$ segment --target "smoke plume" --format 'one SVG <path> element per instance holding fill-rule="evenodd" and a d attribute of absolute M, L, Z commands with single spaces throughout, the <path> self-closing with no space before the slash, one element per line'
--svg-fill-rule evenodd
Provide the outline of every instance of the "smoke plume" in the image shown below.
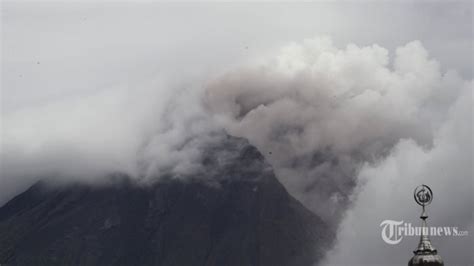
<path fill-rule="evenodd" d="M 123 172 L 140 179 L 148 180 L 170 173 L 179 177 L 201 168 L 202 153 L 210 143 L 220 139 L 215 137 L 223 130 L 228 134 L 246 139 L 260 150 L 288 191 L 306 206 L 336 227 L 343 221 L 340 237 L 350 243 L 354 240 L 345 230 L 349 226 L 360 226 L 365 230 L 378 232 L 378 227 L 365 229 L 353 215 L 367 213 L 371 195 L 379 195 L 378 188 L 384 188 L 384 196 L 374 199 L 390 201 L 398 190 L 411 191 L 411 187 L 420 180 L 430 180 L 436 189 L 453 181 L 457 185 L 472 181 L 472 171 L 469 160 L 472 156 L 472 94 L 472 81 L 463 80 L 455 71 L 441 72 L 441 68 L 419 41 L 413 41 L 391 52 L 377 44 L 361 47 L 351 43 L 344 48 L 337 48 L 327 36 L 286 45 L 277 52 L 251 61 L 217 76 L 206 77 L 205 85 L 186 86 L 163 82 L 147 84 L 142 87 L 105 89 L 88 96 L 79 95 L 62 101 L 48 103 L 33 109 L 26 108 L 3 113 L 2 152 L 1 193 L 0 204 L 43 176 L 54 175 L 67 179 L 97 182 L 104 173 Z M 471 190 L 464 188 L 460 191 L 464 207 L 472 206 Z M 452 178 L 436 174 L 436 169 L 449 162 L 459 167 L 446 166 L 447 175 L 457 176 Z M 449 208 L 452 201 L 446 200 L 444 207 Z M 452 209 L 448 216 L 460 214 Z"/>
<path fill-rule="evenodd" d="M 362 47 L 350 44 L 344 49 L 335 47 L 329 38 L 317 38 L 286 46 L 273 56 L 262 59 L 230 72 L 210 83 L 206 92 L 206 103 L 214 117 L 230 134 L 246 138 L 261 150 L 289 191 L 315 212 L 337 227 L 342 220 L 336 246 L 327 256 L 326 265 L 394 265 L 406 264 L 417 243 L 417 237 L 408 238 L 397 247 L 386 245 L 380 237 L 380 223 L 387 219 L 402 220 L 418 225 L 419 209 L 412 199 L 412 189 L 422 183 L 429 184 L 436 192 L 436 200 L 430 208 L 432 215 L 429 222 L 434 226 L 455 226 L 462 230 L 472 232 L 474 224 L 472 217 L 473 151 L 472 132 L 473 81 L 464 80 L 453 70 L 442 73 L 438 62 L 430 57 L 428 52 L 419 41 L 414 41 L 396 49 L 394 54 L 377 45 Z M 433 239 L 446 262 L 455 265 L 466 265 L 474 261 L 469 249 L 472 245 L 472 235 L 461 238 L 445 238 L 441 241 Z"/>
<path fill-rule="evenodd" d="M 362 47 L 350 44 L 344 49 L 336 48 L 329 38 L 322 37 L 291 44 L 283 48 L 275 55 L 228 73 L 209 84 L 206 93 L 206 102 L 214 117 L 230 134 L 246 138 L 260 149 L 275 168 L 280 179 L 290 191 L 314 211 L 331 221 L 337 221 L 348 205 L 354 188 L 358 182 L 357 177 L 362 165 L 375 163 L 386 157 L 397 143 L 404 139 L 410 139 L 419 145 L 428 149 L 433 146 L 433 136 L 446 118 L 447 110 L 457 98 L 460 90 L 468 85 L 453 71 L 441 75 L 439 64 L 429 57 L 428 53 L 417 40 L 397 49 L 394 56 L 390 56 L 387 50 L 377 45 Z"/>

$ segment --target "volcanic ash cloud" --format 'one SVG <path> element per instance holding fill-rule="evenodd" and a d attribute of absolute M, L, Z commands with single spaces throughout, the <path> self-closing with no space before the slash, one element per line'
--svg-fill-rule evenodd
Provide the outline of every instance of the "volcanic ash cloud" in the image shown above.
<path fill-rule="evenodd" d="M 274 55 L 260 59 L 225 74 L 209 83 L 206 92 L 206 104 L 214 118 L 232 135 L 246 138 L 260 149 L 274 167 L 277 175 L 289 191 L 314 211 L 329 221 L 337 221 L 350 203 L 352 193 L 358 182 L 357 176 L 363 165 L 376 163 L 388 156 L 395 145 L 404 139 L 409 139 L 422 147 L 429 149 L 433 146 L 433 137 L 446 119 L 448 110 L 463 89 L 471 86 L 452 70 L 442 74 L 438 62 L 430 58 L 428 53 L 419 41 L 413 41 L 397 49 L 393 56 L 386 49 L 377 45 L 362 47 L 352 44 L 342 49 L 335 47 L 328 37 L 307 40 L 284 47 Z"/>

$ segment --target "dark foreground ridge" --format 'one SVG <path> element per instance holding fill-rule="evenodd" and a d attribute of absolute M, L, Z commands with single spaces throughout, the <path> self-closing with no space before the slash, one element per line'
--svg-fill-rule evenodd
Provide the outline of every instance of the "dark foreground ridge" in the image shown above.
<path fill-rule="evenodd" d="M 215 182 L 201 182 L 202 178 L 175 179 L 171 178 L 149 185 L 138 185 L 126 177 L 118 178 L 109 185 L 91 186 L 83 184 L 73 184 L 65 186 L 50 186 L 45 182 L 39 182 L 0 208 L 0 265 L 143 265 L 184 266 L 201 265 L 308 266 L 320 260 L 332 241 L 333 235 L 326 224 L 287 193 L 256 149 L 240 140 L 228 138 L 226 145 L 210 149 L 204 163 L 208 169 L 199 175 L 205 175 L 207 171 Z M 217 165 L 218 158 L 228 160 Z M 224 147 L 226 156 L 220 154 Z"/>

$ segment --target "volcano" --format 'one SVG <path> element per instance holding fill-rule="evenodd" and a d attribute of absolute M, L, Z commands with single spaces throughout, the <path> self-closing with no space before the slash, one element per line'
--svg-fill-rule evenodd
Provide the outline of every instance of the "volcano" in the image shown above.
<path fill-rule="evenodd" d="M 271 166 L 266 163 L 263 156 L 245 140 L 227 136 L 223 142 L 207 148 L 203 155 L 201 171 L 184 176 L 165 175 L 148 182 L 141 182 L 124 174 L 117 173 L 106 176 L 108 181 L 98 185 L 79 183 L 57 184 L 46 179 L 38 182 L 0 208 L 0 265 L 153 265 L 172 266 L 213 265 L 264 266 L 293 265 L 297 266 L 312 265 L 320 261 L 334 239 L 334 233 L 326 223 L 290 195 L 275 177 Z"/>

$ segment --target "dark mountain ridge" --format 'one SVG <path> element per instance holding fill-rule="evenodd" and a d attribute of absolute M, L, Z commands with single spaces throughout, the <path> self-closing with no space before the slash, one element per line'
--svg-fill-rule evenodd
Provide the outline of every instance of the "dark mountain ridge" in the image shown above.
<path fill-rule="evenodd" d="M 287 193 L 259 152 L 244 140 L 227 137 L 224 143 L 207 149 L 203 161 L 204 169 L 194 176 L 183 178 L 166 177 L 152 184 L 139 183 L 125 175 L 117 174 L 111 176 L 112 181 L 99 186 L 78 183 L 65 185 L 51 185 L 46 181 L 40 181 L 0 208 L 0 264 L 15 265 L 225 265 L 275 266 L 280 265 L 312 265 L 321 259 L 325 250 L 331 246 L 334 235 L 326 224 Z"/>

